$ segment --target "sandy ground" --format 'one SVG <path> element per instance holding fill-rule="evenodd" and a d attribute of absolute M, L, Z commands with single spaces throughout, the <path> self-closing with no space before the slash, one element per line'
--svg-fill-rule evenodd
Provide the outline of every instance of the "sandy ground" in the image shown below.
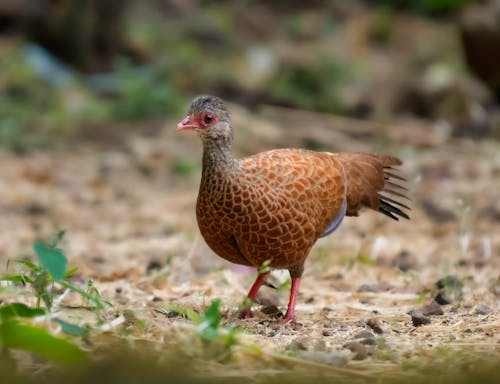
<path fill-rule="evenodd" d="M 164 342 L 181 329 L 195 330 L 192 322 L 162 309 L 163 305 L 173 305 L 202 312 L 213 299 L 220 298 L 225 326 L 243 328 L 245 343 L 259 346 L 273 356 L 284 351 L 289 358 L 322 366 L 377 367 L 395 366 L 407 360 L 444 351 L 468 350 L 500 355 L 500 203 L 497 196 L 500 186 L 500 143 L 491 141 L 473 141 L 436 135 L 429 126 L 413 125 L 393 132 L 390 127 L 376 131 L 366 139 L 353 139 L 345 130 L 339 133 L 333 120 L 310 130 L 300 130 L 290 124 L 285 128 L 266 116 L 252 116 L 238 109 L 235 114 L 238 151 L 244 154 L 277 146 L 300 145 L 310 139 L 325 138 L 325 146 L 333 150 L 381 150 L 400 156 L 405 162 L 404 173 L 408 175 L 412 199 L 412 221 L 394 222 L 374 212 L 366 212 L 358 218 L 347 218 L 337 232 L 317 243 L 308 259 L 297 305 L 298 324 L 283 327 L 256 307 L 254 319 L 238 320 L 235 314 L 254 277 L 254 271 L 228 264 L 211 253 L 199 235 L 194 214 L 200 168 L 201 150 L 197 138 L 174 133 L 172 128 L 161 130 L 158 135 L 121 138 L 120 145 L 98 145 L 86 142 L 68 149 L 17 156 L 4 151 L 0 153 L 0 260 L 34 255 L 30 247 L 35 239 L 48 237 L 59 227 L 69 232 L 62 244 L 71 265 L 79 267 L 76 281 L 92 278 L 103 296 L 113 304 L 108 319 L 129 309 L 146 325 L 126 336 L 153 342 Z M 440 306 L 444 314 L 429 316 L 431 323 L 416 328 L 407 312 L 430 303 L 437 293 L 436 281 L 448 275 L 457 277 L 464 285 L 460 296 L 452 296 L 450 304 Z M 284 312 L 288 296 L 285 273 L 275 272 L 273 284 L 280 289 L 263 288 L 258 300 L 265 306 L 276 305 Z M 96 321 L 82 310 L 60 308 L 61 315 L 81 324 Z M 66 305 L 78 305 L 81 299 L 69 296 Z M 32 303 L 28 295 L 21 299 Z"/>

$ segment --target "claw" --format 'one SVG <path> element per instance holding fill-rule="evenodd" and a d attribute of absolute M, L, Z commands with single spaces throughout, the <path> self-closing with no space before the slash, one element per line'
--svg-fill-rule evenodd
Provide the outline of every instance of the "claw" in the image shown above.
<path fill-rule="evenodd" d="M 249 318 L 253 317 L 253 314 L 249 307 L 245 309 L 241 310 L 239 313 L 238 318 L 243 319 Z"/>

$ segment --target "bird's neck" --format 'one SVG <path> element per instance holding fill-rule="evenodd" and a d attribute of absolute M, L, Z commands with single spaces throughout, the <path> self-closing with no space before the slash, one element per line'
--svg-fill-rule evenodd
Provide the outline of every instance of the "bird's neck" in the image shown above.
<path fill-rule="evenodd" d="M 218 137 L 216 138 L 208 138 L 203 141 L 203 160 L 202 158 L 203 173 L 208 174 L 217 171 L 226 171 L 235 169 L 237 162 L 233 154 L 232 147 L 232 138 L 228 137 Z"/>

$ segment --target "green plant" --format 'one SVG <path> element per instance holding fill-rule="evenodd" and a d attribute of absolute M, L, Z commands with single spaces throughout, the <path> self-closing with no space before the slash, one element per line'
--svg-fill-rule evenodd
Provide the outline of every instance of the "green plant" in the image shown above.
<path fill-rule="evenodd" d="M 163 115 L 167 112 L 174 112 L 179 110 L 180 106 L 178 96 L 173 87 L 170 86 L 166 79 L 162 79 L 158 71 L 151 69 L 139 69 L 132 66 L 125 60 L 120 60 L 117 65 L 116 70 L 116 90 L 117 96 L 109 104 L 111 115 L 114 119 L 121 120 L 132 120 L 157 115 Z"/>
<path fill-rule="evenodd" d="M 51 335 L 47 330 L 24 323 L 21 319 L 25 319 L 43 315 L 46 310 L 39 308 L 31 308 L 21 303 L 13 303 L 0 306 L 0 356 L 7 351 L 12 350 L 22 350 L 34 353 L 40 356 L 60 363 L 69 364 L 80 363 L 88 359 L 87 354 L 75 345 L 66 340 Z M 61 321 L 64 328 L 68 324 Z"/>
<path fill-rule="evenodd" d="M 313 65 L 305 65 L 297 64 L 290 66 L 284 67 L 274 78 L 269 81 L 268 85 L 271 96 L 284 103 L 303 108 L 317 110 L 323 112 L 337 112 L 341 111 L 343 107 L 339 92 L 340 87 L 353 75 L 351 68 L 345 63 L 339 61 L 325 55 L 320 55 L 317 64 Z"/>
<path fill-rule="evenodd" d="M 62 230 L 57 232 L 50 243 L 35 242 L 33 248 L 40 264 L 24 259 L 15 259 L 8 262 L 20 265 L 25 269 L 17 274 L 0 277 L 0 280 L 9 281 L 31 286 L 37 299 L 37 308 L 40 308 L 41 303 L 43 302 L 47 311 L 51 311 L 56 293 L 55 284 L 67 289 L 78 294 L 98 311 L 111 304 L 102 298 L 96 288 L 90 282 L 86 290 L 77 286 L 70 281 L 70 277 L 76 272 L 76 269 L 67 270 L 67 259 L 62 249 L 58 248 L 57 246 L 64 236 L 66 231 Z"/>
<path fill-rule="evenodd" d="M 218 299 L 212 301 L 210 305 L 202 315 L 192 310 L 170 305 L 165 305 L 160 308 L 170 312 L 176 312 L 188 318 L 197 324 L 197 330 L 201 339 L 205 342 L 211 342 L 221 338 L 226 349 L 231 347 L 237 343 L 237 334 L 241 332 L 238 328 L 226 328 L 221 325 L 220 300 Z"/>
<path fill-rule="evenodd" d="M 458 11 L 472 0 L 376 0 L 374 3 L 379 6 L 386 7 L 392 9 L 404 9 L 421 14 L 435 16 L 439 16 L 449 14 Z"/>

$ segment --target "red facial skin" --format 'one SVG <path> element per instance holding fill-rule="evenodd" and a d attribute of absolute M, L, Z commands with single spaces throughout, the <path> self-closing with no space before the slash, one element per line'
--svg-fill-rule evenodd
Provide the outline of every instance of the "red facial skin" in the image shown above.
<path fill-rule="evenodd" d="M 215 124 L 218 120 L 216 116 L 212 113 L 208 112 L 202 112 L 198 117 L 190 115 L 186 116 L 182 121 L 177 124 L 177 131 L 181 131 L 194 130 L 204 129 Z"/>

